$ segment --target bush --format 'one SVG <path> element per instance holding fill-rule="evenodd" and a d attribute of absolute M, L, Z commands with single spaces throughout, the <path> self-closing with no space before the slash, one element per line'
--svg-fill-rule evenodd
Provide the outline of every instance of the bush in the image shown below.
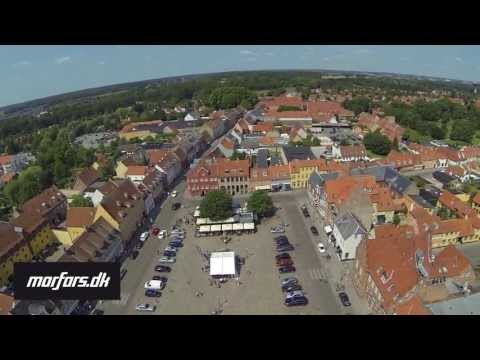
<path fill-rule="evenodd" d="M 387 155 L 390 151 L 392 147 L 392 144 L 388 138 L 384 135 L 377 131 L 375 132 L 371 132 L 367 134 L 364 138 L 364 144 L 367 149 L 378 155 Z"/>
<path fill-rule="evenodd" d="M 200 205 L 200 213 L 201 217 L 208 218 L 215 221 L 222 220 L 226 219 L 232 216 L 232 198 L 229 194 L 222 190 L 210 191 L 202 201 Z"/>

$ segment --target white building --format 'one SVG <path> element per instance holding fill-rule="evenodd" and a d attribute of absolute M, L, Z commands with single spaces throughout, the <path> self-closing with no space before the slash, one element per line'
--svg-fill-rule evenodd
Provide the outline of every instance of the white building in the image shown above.
<path fill-rule="evenodd" d="M 210 276 L 220 276 L 231 277 L 236 276 L 237 272 L 236 271 L 235 256 L 234 252 L 215 252 L 211 254 L 210 261 Z"/>
<path fill-rule="evenodd" d="M 358 219 L 354 215 L 348 212 L 334 220 L 333 233 L 340 260 L 350 260 L 355 259 L 356 251 L 358 246 L 363 239 L 367 238 L 368 232 L 363 227 Z"/>

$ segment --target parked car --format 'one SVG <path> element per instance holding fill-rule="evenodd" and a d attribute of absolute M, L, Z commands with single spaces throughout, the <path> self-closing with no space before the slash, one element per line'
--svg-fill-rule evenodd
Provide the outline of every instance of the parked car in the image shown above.
<path fill-rule="evenodd" d="M 134 260 L 138 257 L 139 253 L 137 250 L 135 250 L 131 253 L 130 257 L 133 261 Z"/>
<path fill-rule="evenodd" d="M 278 259 L 280 260 L 276 260 L 276 265 L 280 267 L 285 266 L 289 266 L 294 264 L 293 260 L 291 259 Z"/>
<path fill-rule="evenodd" d="M 309 218 L 310 216 L 310 215 L 305 205 L 304 204 L 301 208 L 301 210 L 305 218 Z"/>
<path fill-rule="evenodd" d="M 168 257 L 176 257 L 176 252 L 168 251 L 164 251 L 163 254 L 163 256 Z"/>
<path fill-rule="evenodd" d="M 171 207 L 173 211 L 174 211 L 178 210 L 181 206 L 181 204 L 179 203 L 173 203 Z"/>
<path fill-rule="evenodd" d="M 93 315 L 104 315 L 104 311 L 102 310 L 96 309 L 90 314 Z"/>
<path fill-rule="evenodd" d="M 288 240 L 289 239 L 283 239 L 276 242 L 276 244 L 277 248 L 278 246 L 282 246 L 290 244 Z"/>
<path fill-rule="evenodd" d="M 178 249 L 174 247 L 170 246 L 168 246 L 163 250 L 168 251 L 174 252 L 176 253 Z"/>
<path fill-rule="evenodd" d="M 185 237 L 185 235 L 181 233 L 174 233 L 170 235 L 170 238 L 177 239 L 181 239 L 182 241 Z"/>
<path fill-rule="evenodd" d="M 143 242 L 147 240 L 149 235 L 149 233 L 147 232 L 143 232 L 140 236 L 140 241 Z"/>
<path fill-rule="evenodd" d="M 292 265 L 286 265 L 288 266 L 283 266 L 278 268 L 279 273 L 291 273 L 296 271 L 295 267 Z"/>
<path fill-rule="evenodd" d="M 158 238 L 161 239 L 166 238 L 167 234 L 167 231 L 165 230 L 161 230 L 158 235 Z"/>
<path fill-rule="evenodd" d="M 305 296 L 304 292 L 300 290 L 295 290 L 297 291 L 287 292 L 286 295 L 286 299 L 292 298 Z"/>
<path fill-rule="evenodd" d="M 287 284 L 283 286 L 282 287 L 282 291 L 285 292 L 289 292 L 298 291 L 302 290 L 302 287 L 298 284 Z"/>
<path fill-rule="evenodd" d="M 177 190 L 173 190 L 175 191 L 172 191 L 171 195 L 174 199 L 177 195 Z"/>
<path fill-rule="evenodd" d="M 161 257 L 159 260 L 160 263 L 175 263 L 176 260 L 175 257 L 169 257 L 163 256 L 165 257 Z"/>
<path fill-rule="evenodd" d="M 169 266 L 163 265 L 159 265 L 155 266 L 154 270 L 158 272 L 171 272 L 171 268 Z"/>
<path fill-rule="evenodd" d="M 320 253 L 325 253 L 326 249 L 324 245 L 322 243 L 318 243 L 318 249 Z"/>
<path fill-rule="evenodd" d="M 347 307 L 351 306 L 348 295 L 344 292 L 340 292 L 339 295 L 339 297 L 343 305 L 343 306 Z"/>
<path fill-rule="evenodd" d="M 172 241 L 167 244 L 171 247 L 178 248 L 176 249 L 183 247 L 183 243 L 178 241 Z"/>
<path fill-rule="evenodd" d="M 310 229 L 313 235 L 318 236 L 319 234 L 319 233 L 316 227 L 315 226 L 311 226 Z"/>
<path fill-rule="evenodd" d="M 276 226 L 278 227 L 272 227 L 270 231 L 275 234 L 276 233 L 284 233 L 285 231 L 284 227 Z"/>
<path fill-rule="evenodd" d="M 284 235 L 282 235 L 274 237 L 274 241 L 276 242 L 282 240 L 288 240 L 288 237 Z"/>
<path fill-rule="evenodd" d="M 123 279 L 127 272 L 127 269 L 122 269 L 120 273 L 120 279 Z"/>
<path fill-rule="evenodd" d="M 289 259 L 291 258 L 290 254 L 286 253 L 282 253 L 278 255 L 277 254 L 275 258 L 277 259 L 275 260 L 284 259 Z"/>
<path fill-rule="evenodd" d="M 156 227 L 154 227 L 151 231 L 152 235 L 157 236 L 158 236 L 158 235 L 160 231 L 160 229 Z"/>
<path fill-rule="evenodd" d="M 277 246 L 276 250 L 277 252 L 281 252 L 284 253 L 282 252 L 293 251 L 294 249 L 294 247 L 290 244 L 286 244 L 288 245 Z"/>
<path fill-rule="evenodd" d="M 162 281 L 162 283 L 166 284 L 168 280 L 168 278 L 163 276 L 155 275 L 151 278 L 154 280 Z"/>
<path fill-rule="evenodd" d="M 138 242 L 135 247 L 135 250 L 141 250 L 143 247 L 144 243 L 142 242 Z"/>
<path fill-rule="evenodd" d="M 161 296 L 161 292 L 158 290 L 150 289 L 146 289 L 145 292 L 145 296 L 148 297 L 159 297 Z"/>
<path fill-rule="evenodd" d="M 148 312 L 152 312 L 156 310 L 156 306 L 154 304 L 153 306 L 147 303 L 148 304 L 140 304 L 136 305 L 136 309 L 137 311 Z"/>
<path fill-rule="evenodd" d="M 308 303 L 308 299 L 304 296 L 302 297 L 298 297 L 285 299 L 284 304 L 287 306 L 300 306 L 307 305 Z"/>
<path fill-rule="evenodd" d="M 294 277 L 287 277 L 289 278 L 284 278 L 281 283 L 282 285 L 282 286 L 290 284 L 296 284 L 298 283 L 298 279 Z"/>

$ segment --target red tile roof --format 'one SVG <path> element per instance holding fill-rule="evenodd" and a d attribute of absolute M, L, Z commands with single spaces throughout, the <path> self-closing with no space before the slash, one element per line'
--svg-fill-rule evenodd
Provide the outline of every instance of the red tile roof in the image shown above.
<path fill-rule="evenodd" d="M 7 184 L 18 174 L 15 172 L 11 172 L 13 173 L 8 173 L 1 176 L 0 179 L 3 183 Z"/>
<path fill-rule="evenodd" d="M 10 163 L 13 159 L 13 155 L 3 155 L 1 156 L 0 157 L 0 165 L 6 165 Z"/>
<path fill-rule="evenodd" d="M 358 144 L 360 145 L 349 145 L 345 146 L 341 145 L 340 148 L 341 156 L 345 158 L 358 157 L 363 157 L 367 156 L 367 153 L 365 148 L 363 144 Z"/>
<path fill-rule="evenodd" d="M 432 315 L 432 313 L 423 303 L 421 299 L 418 295 L 412 296 L 412 298 L 405 302 L 395 306 L 395 315 Z"/>
<path fill-rule="evenodd" d="M 26 214 L 30 214 L 34 213 L 42 216 L 48 213 L 51 209 L 56 207 L 60 204 L 66 202 L 66 197 L 58 189 L 54 184 L 53 186 L 45 190 L 39 194 L 32 198 L 26 202 L 21 206 L 21 212 Z"/>
<path fill-rule="evenodd" d="M 67 210 L 66 225 L 68 227 L 83 227 L 85 228 L 92 224 L 95 214 L 95 208 L 87 207 L 71 207 Z"/>
<path fill-rule="evenodd" d="M 419 161 L 418 156 L 410 153 L 403 153 L 396 150 L 391 150 L 390 152 L 384 160 L 384 163 L 393 165 L 396 168 L 400 168 L 414 166 L 419 164 Z"/>
<path fill-rule="evenodd" d="M 146 151 L 146 152 L 149 163 L 149 165 L 153 166 L 163 160 L 163 159 L 167 154 L 170 150 L 164 149 L 150 149 Z"/>
<path fill-rule="evenodd" d="M 218 159 L 216 165 L 217 176 L 222 177 L 240 176 L 244 176 L 249 177 L 249 170 L 250 164 L 249 160 L 238 160 Z"/>
<path fill-rule="evenodd" d="M 470 271 L 472 268 L 471 264 L 464 254 L 460 251 L 453 245 L 449 245 L 438 254 L 435 259 L 435 268 L 437 269 L 437 273 L 447 277 L 455 277 L 461 275 L 467 271 Z"/>
<path fill-rule="evenodd" d="M 147 166 L 143 166 L 131 165 L 127 167 L 126 175 L 129 176 L 139 176 L 146 175 L 148 167 Z"/>
<path fill-rule="evenodd" d="M 9 315 L 12 309 L 15 302 L 13 296 L 8 295 L 6 294 L 0 293 L 0 315 Z"/>

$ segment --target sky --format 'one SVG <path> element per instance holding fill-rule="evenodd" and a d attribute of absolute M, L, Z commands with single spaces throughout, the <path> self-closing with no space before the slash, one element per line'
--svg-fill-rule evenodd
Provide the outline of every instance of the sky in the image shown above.
<path fill-rule="evenodd" d="M 60 46 L 0 46 L 0 106 L 7 105 L 52 95 L 106 85 L 180 75 L 226 71 L 270 69 L 329 69 L 386 72 L 443 77 L 463 80 L 480 81 L 480 46 L 376 45 L 335 46 L 331 45 L 306 46 L 254 45 L 190 45 L 174 46 L 168 45 L 136 46 L 132 45 Z"/>

